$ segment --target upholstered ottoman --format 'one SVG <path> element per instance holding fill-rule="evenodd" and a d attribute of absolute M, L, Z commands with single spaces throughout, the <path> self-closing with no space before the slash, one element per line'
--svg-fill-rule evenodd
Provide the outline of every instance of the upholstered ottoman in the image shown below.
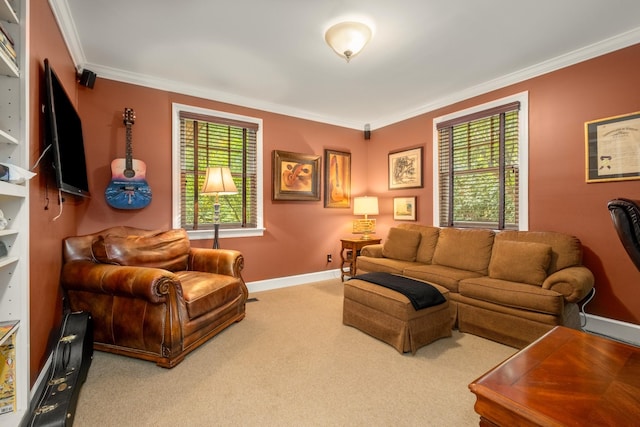
<path fill-rule="evenodd" d="M 410 351 L 414 354 L 421 347 L 438 339 L 451 336 L 453 320 L 449 306 L 448 296 L 449 292 L 446 288 L 431 283 L 431 285 L 444 296 L 444 302 L 433 306 L 416 310 L 408 297 L 395 290 L 358 278 L 362 275 L 344 282 L 343 324 L 354 327 L 394 347 L 401 353 Z M 427 283 L 414 280 L 416 286 Z"/>

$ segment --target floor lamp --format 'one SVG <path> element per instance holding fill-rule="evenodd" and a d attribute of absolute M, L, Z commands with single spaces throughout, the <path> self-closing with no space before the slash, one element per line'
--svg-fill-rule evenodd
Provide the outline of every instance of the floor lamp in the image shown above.
<path fill-rule="evenodd" d="M 201 190 L 201 194 L 206 195 L 211 195 L 215 196 L 214 207 L 214 236 L 213 249 L 219 249 L 219 243 L 220 208 L 219 199 L 219 195 L 228 195 L 235 194 L 238 192 L 231 175 L 230 169 L 227 167 L 207 167 L 205 180 Z"/>

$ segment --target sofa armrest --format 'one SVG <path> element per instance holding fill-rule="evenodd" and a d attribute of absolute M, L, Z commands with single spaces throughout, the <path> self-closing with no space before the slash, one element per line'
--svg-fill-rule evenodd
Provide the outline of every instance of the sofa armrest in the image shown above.
<path fill-rule="evenodd" d="M 96 263 L 84 260 L 66 262 L 62 268 L 61 279 L 61 286 L 66 290 L 89 292 L 143 299 L 155 304 L 166 302 L 166 297 L 173 289 L 181 295 L 182 291 L 178 277 L 173 273 L 163 269 L 143 267 L 113 265 Z"/>
<path fill-rule="evenodd" d="M 593 287 L 595 279 L 591 271 L 583 266 L 573 266 L 557 271 L 548 276 L 542 285 L 542 288 L 552 290 L 562 294 L 567 302 L 573 303 L 578 302 L 587 296 Z"/>
<path fill-rule="evenodd" d="M 241 278 L 241 272 L 244 267 L 244 258 L 241 252 L 235 250 L 223 249 L 191 248 L 188 263 L 188 269 L 192 271 L 199 271 L 231 276 Z"/>
<path fill-rule="evenodd" d="M 383 248 L 383 244 L 374 244 L 372 245 L 368 245 L 363 247 L 360 252 L 360 255 L 372 257 L 377 258 L 383 258 L 382 250 Z"/>

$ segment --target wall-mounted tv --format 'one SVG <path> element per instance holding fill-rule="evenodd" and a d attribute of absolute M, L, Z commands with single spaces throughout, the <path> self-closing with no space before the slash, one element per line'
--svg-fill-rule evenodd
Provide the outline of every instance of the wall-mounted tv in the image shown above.
<path fill-rule="evenodd" d="M 90 196 L 89 190 L 81 119 L 60 81 L 49 63 L 48 59 L 44 59 L 45 93 L 45 118 L 46 124 L 45 149 L 50 149 L 53 153 L 53 165 L 57 187 L 64 192 L 86 197 Z"/>

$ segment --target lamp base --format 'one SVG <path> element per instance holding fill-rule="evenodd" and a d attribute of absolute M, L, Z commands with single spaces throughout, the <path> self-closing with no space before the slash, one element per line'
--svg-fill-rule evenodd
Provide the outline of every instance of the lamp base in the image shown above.
<path fill-rule="evenodd" d="M 216 223 L 214 225 L 214 234 L 213 249 L 219 249 L 219 225 L 220 224 Z"/>

